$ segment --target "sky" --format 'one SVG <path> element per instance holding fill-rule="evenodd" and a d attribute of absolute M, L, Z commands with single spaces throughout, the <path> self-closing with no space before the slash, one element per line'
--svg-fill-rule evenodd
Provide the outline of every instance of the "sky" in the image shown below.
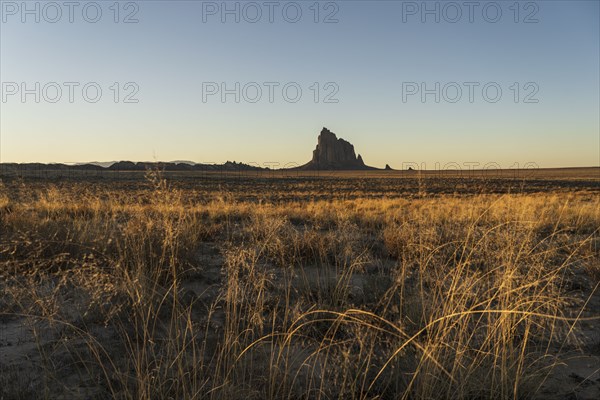
<path fill-rule="evenodd" d="M 533 165 L 541 167 L 600 166 L 600 31 L 599 1 L 498 1 L 494 2 L 398 1 L 166 1 L 26 2 L 1 0 L 0 79 L 2 86 L 0 109 L 0 162 L 183 161 L 210 163 L 237 161 L 279 168 L 308 162 L 323 126 L 352 143 L 367 164 L 379 167 L 417 165 L 428 170 L 455 164 L 460 166 L 512 168 Z"/>

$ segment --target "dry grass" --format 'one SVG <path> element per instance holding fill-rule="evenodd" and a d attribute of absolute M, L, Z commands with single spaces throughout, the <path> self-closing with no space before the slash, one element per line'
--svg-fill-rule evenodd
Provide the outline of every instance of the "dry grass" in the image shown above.
<path fill-rule="evenodd" d="M 595 324 L 600 310 L 584 306 L 597 292 L 600 275 L 600 198 L 592 193 L 493 194 L 385 199 L 366 196 L 350 200 L 327 198 L 327 191 L 308 196 L 325 200 L 245 201 L 243 192 L 214 191 L 200 195 L 194 190 L 169 187 L 159 174 L 151 173 L 145 190 L 107 189 L 90 184 L 46 185 L 11 184 L 0 188 L 0 252 L 2 341 L 0 345 L 0 398 L 25 398 L 224 399 L 389 399 L 507 399 L 536 397 L 566 350 L 585 347 L 588 339 L 580 324 Z"/>

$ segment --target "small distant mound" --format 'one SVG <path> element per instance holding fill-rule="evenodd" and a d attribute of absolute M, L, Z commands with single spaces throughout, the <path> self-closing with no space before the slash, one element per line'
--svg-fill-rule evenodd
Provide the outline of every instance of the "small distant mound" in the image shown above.
<path fill-rule="evenodd" d="M 313 153 L 312 161 L 298 168 L 304 170 L 376 170 L 377 168 L 367 166 L 364 162 L 361 155 L 356 155 L 353 145 L 347 141 L 341 138 L 338 139 L 336 135 L 328 129 L 324 127 L 321 132 L 318 138 L 318 143 Z"/>
<path fill-rule="evenodd" d="M 393 171 L 393 170 L 388 163 L 387 165 L 386 163 L 385 170 L 388 171 Z"/>
<path fill-rule="evenodd" d="M 120 162 L 116 162 L 109 167 L 108 168 L 109 170 L 128 171 L 143 171 L 145 168 L 143 164 L 144 163 L 136 163 L 129 161 L 118 161 Z"/>

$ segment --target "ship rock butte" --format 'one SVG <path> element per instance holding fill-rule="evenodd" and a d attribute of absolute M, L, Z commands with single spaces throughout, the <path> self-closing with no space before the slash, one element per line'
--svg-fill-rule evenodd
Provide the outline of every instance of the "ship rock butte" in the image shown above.
<path fill-rule="evenodd" d="M 360 154 L 357 157 L 353 145 L 347 141 L 341 138 L 337 138 L 337 136 L 327 128 L 323 128 L 318 138 L 318 143 L 316 148 L 313 152 L 312 160 L 306 164 L 300 167 L 300 169 L 307 170 L 376 170 L 377 168 L 365 165 Z"/>

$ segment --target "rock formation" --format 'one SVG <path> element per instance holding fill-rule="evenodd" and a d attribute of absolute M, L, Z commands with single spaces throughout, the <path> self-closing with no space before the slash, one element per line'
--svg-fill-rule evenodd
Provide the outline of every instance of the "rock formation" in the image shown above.
<path fill-rule="evenodd" d="M 376 168 L 365 165 L 360 154 L 357 157 L 353 145 L 347 141 L 341 138 L 338 139 L 336 135 L 326 128 L 323 128 L 318 138 L 318 143 L 316 148 L 313 152 L 312 161 L 299 168 L 307 170 L 359 170 L 376 169 Z"/>

